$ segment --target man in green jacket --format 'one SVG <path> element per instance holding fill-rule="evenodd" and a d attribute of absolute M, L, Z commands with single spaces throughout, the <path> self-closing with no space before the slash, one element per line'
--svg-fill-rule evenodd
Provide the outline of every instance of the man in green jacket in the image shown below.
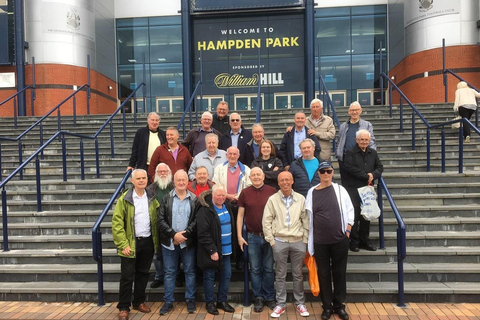
<path fill-rule="evenodd" d="M 145 291 L 149 276 L 149 271 L 153 256 L 158 244 L 157 225 L 157 212 L 159 207 L 159 203 L 156 198 L 156 194 L 146 189 L 148 181 L 146 170 L 141 169 L 137 169 L 132 172 L 131 180 L 133 187 L 126 191 L 119 199 L 116 205 L 112 219 L 112 229 L 113 239 L 117 249 L 118 253 L 121 258 L 121 275 L 119 293 L 119 302 L 117 307 L 120 311 L 118 318 L 120 320 L 128 320 L 131 304 L 135 310 L 146 313 L 151 311 L 149 307 L 145 305 Z M 132 284 L 134 284 L 133 301 L 132 298 Z"/>

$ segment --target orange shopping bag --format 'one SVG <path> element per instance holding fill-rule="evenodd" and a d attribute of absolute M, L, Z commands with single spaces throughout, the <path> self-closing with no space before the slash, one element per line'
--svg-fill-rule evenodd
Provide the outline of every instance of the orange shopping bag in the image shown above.
<path fill-rule="evenodd" d="M 316 261 L 315 261 L 314 257 L 310 256 L 309 252 L 307 250 L 306 256 L 304 260 L 304 262 L 308 269 L 309 275 L 309 283 L 311 290 L 311 291 L 314 296 L 318 296 L 320 292 L 319 282 L 318 277 Z"/>

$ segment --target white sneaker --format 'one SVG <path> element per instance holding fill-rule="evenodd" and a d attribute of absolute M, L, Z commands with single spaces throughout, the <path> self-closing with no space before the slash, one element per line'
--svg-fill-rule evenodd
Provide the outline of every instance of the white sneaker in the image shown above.
<path fill-rule="evenodd" d="M 276 306 L 271 314 L 271 317 L 275 318 L 279 318 L 281 314 L 285 313 L 285 307 L 277 306 Z"/>
<path fill-rule="evenodd" d="M 465 143 L 470 143 L 470 136 L 466 136 L 465 141 Z"/>
<path fill-rule="evenodd" d="M 300 304 L 296 306 L 297 311 L 299 312 L 301 316 L 306 317 L 308 317 L 310 315 L 308 311 L 307 310 L 306 306 L 304 304 Z"/>

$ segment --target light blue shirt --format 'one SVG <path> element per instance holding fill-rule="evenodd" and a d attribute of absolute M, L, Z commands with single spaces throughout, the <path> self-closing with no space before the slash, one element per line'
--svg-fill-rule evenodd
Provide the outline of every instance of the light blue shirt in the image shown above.
<path fill-rule="evenodd" d="M 232 144 L 232 146 L 234 146 L 238 148 L 238 142 L 240 135 L 242 131 L 242 129 L 240 129 L 237 134 L 233 133 L 232 129 L 231 131 L 230 129 L 230 133 Z"/>
<path fill-rule="evenodd" d="M 294 130 L 294 158 L 297 159 L 302 157 L 301 151 L 299 146 L 301 141 L 302 142 L 305 138 L 306 136 L 305 131 L 305 127 L 303 127 L 301 131 L 297 131 L 295 127 Z"/>
<path fill-rule="evenodd" d="M 190 195 L 188 191 L 186 196 L 182 201 L 177 195 L 175 190 L 173 190 L 173 194 L 172 217 L 172 229 L 176 232 L 184 231 L 188 226 L 188 221 L 191 213 L 190 202 Z M 172 238 L 169 246 L 161 245 L 170 250 L 175 250 Z M 186 247 L 186 242 L 180 243 L 180 248 L 182 249 Z"/>

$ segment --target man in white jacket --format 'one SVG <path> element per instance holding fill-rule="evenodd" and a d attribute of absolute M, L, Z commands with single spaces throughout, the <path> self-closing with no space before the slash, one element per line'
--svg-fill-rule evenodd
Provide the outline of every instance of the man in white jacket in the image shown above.
<path fill-rule="evenodd" d="M 348 320 L 349 316 L 345 309 L 344 302 L 346 298 L 346 274 L 349 245 L 349 238 L 354 221 L 354 209 L 348 193 L 342 186 L 332 182 L 334 171 L 332 165 L 329 161 L 324 161 L 319 164 L 318 171 L 321 183 L 308 191 L 305 205 L 309 220 L 308 252 L 315 258 L 317 264 L 323 312 L 320 319 L 328 320 L 335 311 L 341 320 Z M 332 277 L 334 290 L 332 288 Z"/>

